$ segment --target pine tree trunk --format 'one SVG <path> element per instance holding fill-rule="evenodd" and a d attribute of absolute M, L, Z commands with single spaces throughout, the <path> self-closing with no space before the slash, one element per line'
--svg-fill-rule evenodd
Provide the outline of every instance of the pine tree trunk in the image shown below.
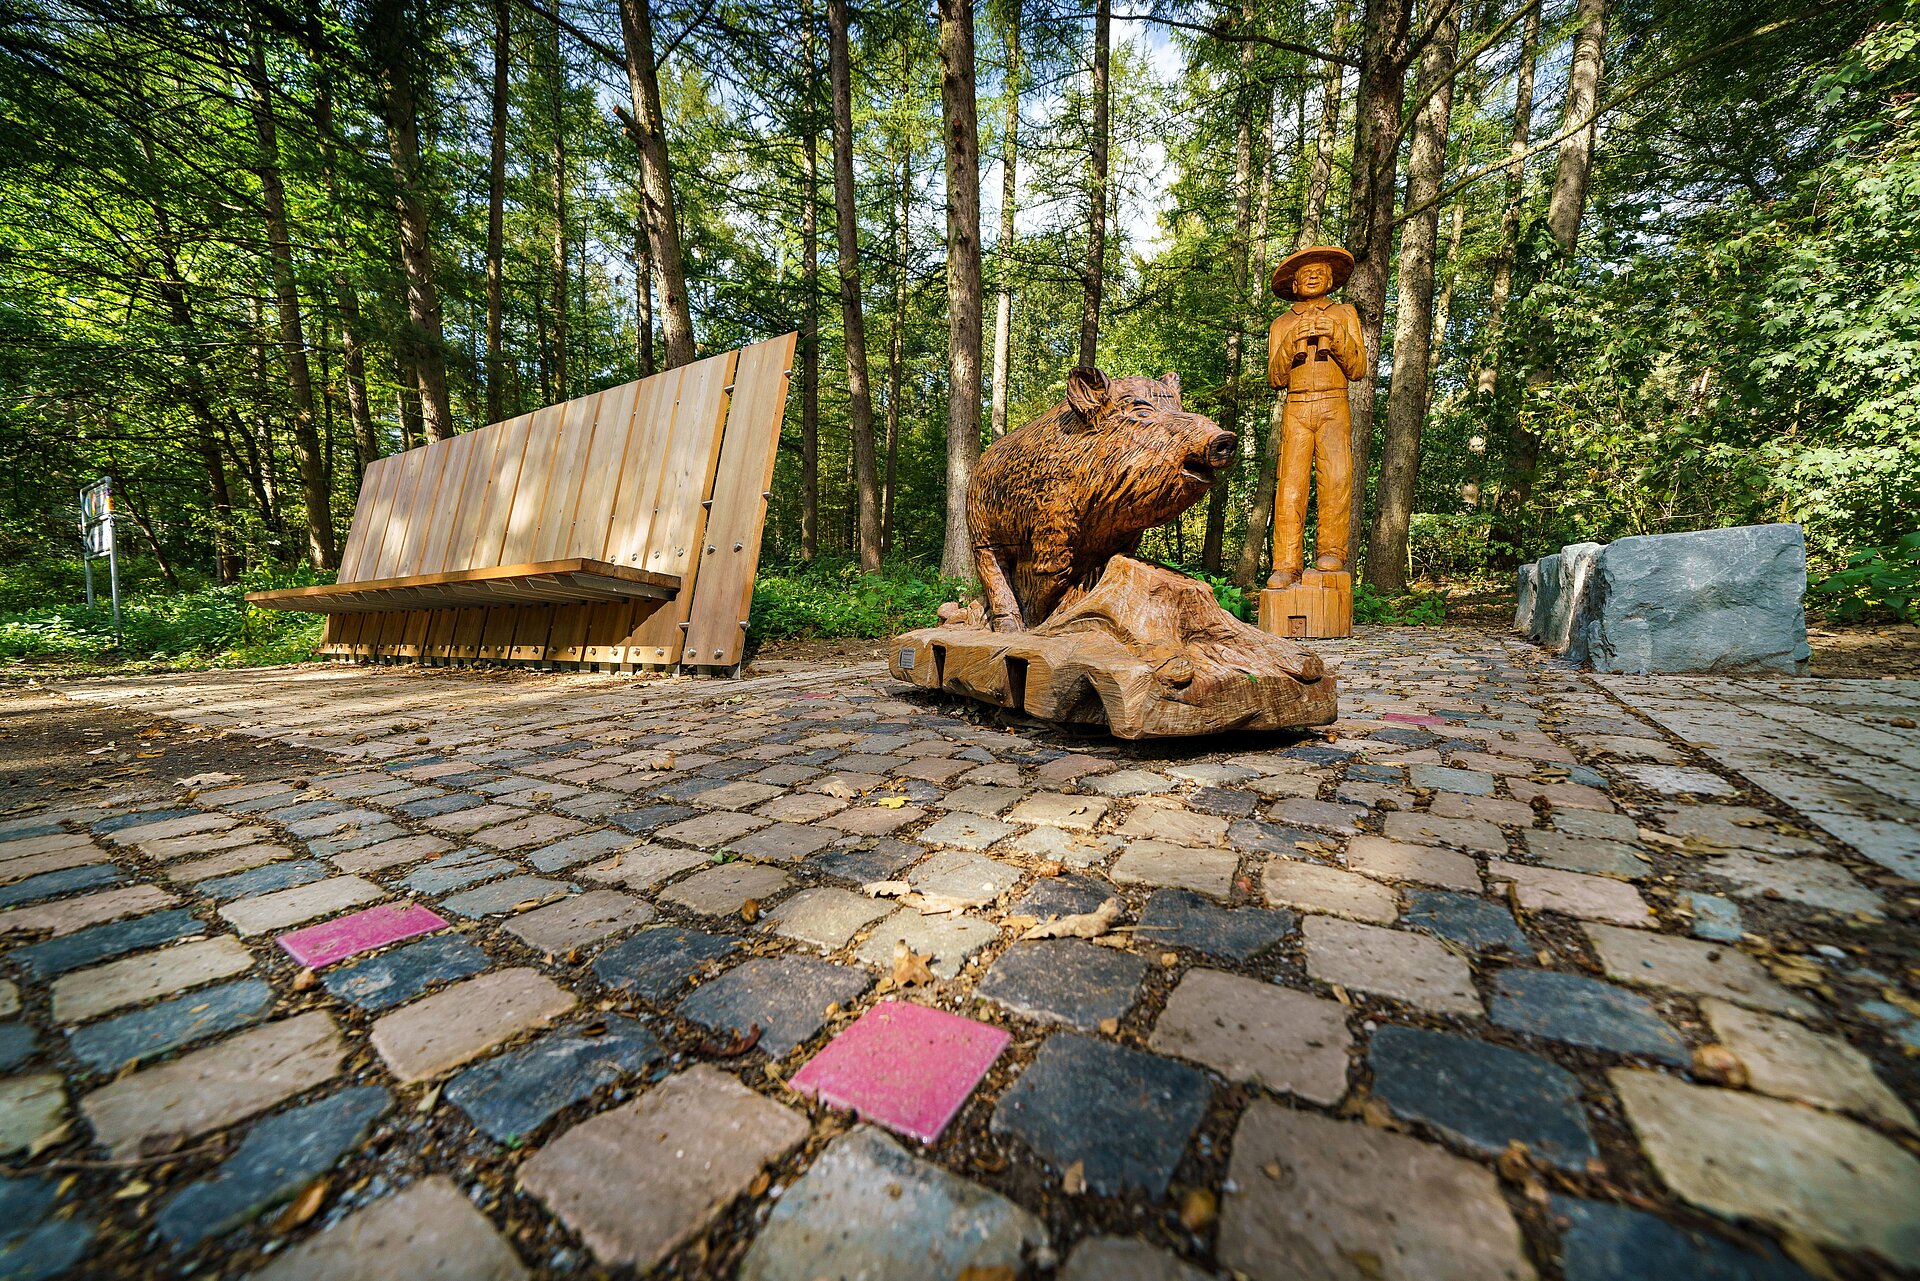
<path fill-rule="evenodd" d="M 653 47 L 650 0 L 618 0 L 632 113 L 646 206 L 646 220 L 660 292 L 660 306 L 667 369 L 678 367 L 696 359 L 685 273 Z"/>
<path fill-rule="evenodd" d="M 257 35 L 249 39 L 250 104 L 259 152 L 258 165 L 268 236 L 271 271 L 281 345 L 293 409 L 292 433 L 296 465 L 301 480 L 309 559 L 314 569 L 330 569 L 336 564 L 337 553 L 324 451 L 315 425 L 313 389 L 293 264 L 283 181 L 280 170 L 277 135 L 261 40 Z"/>
<path fill-rule="evenodd" d="M 1356 535 L 1365 528 L 1366 495 L 1374 419 L 1376 374 L 1379 366 L 1392 245 L 1397 169 L 1396 146 L 1407 66 L 1411 0 L 1368 0 L 1365 10 L 1350 197 L 1348 244 L 1357 261 L 1345 293 L 1360 314 L 1367 364 L 1363 376 L 1350 382 L 1352 478 L 1350 528 Z"/>
<path fill-rule="evenodd" d="M 1219 422 L 1225 431 L 1240 433 L 1241 382 L 1245 323 L 1242 308 L 1247 288 L 1249 241 L 1252 212 L 1253 91 L 1251 82 L 1255 44 L 1249 39 L 1240 44 L 1240 77 L 1236 89 L 1240 100 L 1236 116 L 1234 191 L 1234 224 L 1229 249 L 1233 288 L 1225 346 L 1226 380 Z M 1233 463 L 1217 469 L 1209 496 L 1202 550 L 1202 566 L 1206 573 L 1219 575 L 1222 566 L 1227 515 L 1242 448 L 1236 448 Z M 1252 0 L 1243 0 L 1240 23 L 1243 30 L 1251 26 L 1254 12 Z"/>
<path fill-rule="evenodd" d="M 375 0 L 370 7 L 371 40 L 396 187 L 395 204 L 403 265 L 407 281 L 413 370 L 425 435 L 433 441 L 450 439 L 454 433 L 446 378 L 441 298 L 436 284 L 419 141 L 418 99 L 412 29 L 405 0 Z"/>
<path fill-rule="evenodd" d="M 971 0 L 940 0 L 940 44 L 942 64 L 942 103 L 946 145 L 949 398 L 947 433 L 947 507 L 942 572 L 950 577 L 971 578 L 974 572 L 972 540 L 966 512 L 966 493 L 980 452 L 982 309 L 979 174 L 973 10 Z"/>
<path fill-rule="evenodd" d="M 1091 96 L 1093 113 L 1090 160 L 1088 246 L 1083 274 L 1083 310 L 1077 364 L 1088 369 L 1097 367 L 1104 270 L 1110 119 L 1110 86 L 1109 81 L 1111 0 L 1095 0 Z"/>
<path fill-rule="evenodd" d="M 568 400 L 570 392 L 569 369 L 569 323 L 567 211 L 567 170 L 565 104 L 565 72 L 560 46 L 560 31 L 556 22 L 546 51 L 551 133 L 549 160 L 550 195 L 552 202 L 551 245 L 551 346 L 553 398 L 556 402 Z"/>
<path fill-rule="evenodd" d="M 1331 178 L 1333 155 L 1337 139 L 1345 65 L 1329 61 L 1325 69 L 1319 129 L 1299 233 L 1294 245 L 1295 251 L 1321 242 Z M 1334 0 L 1329 48 L 1332 52 L 1341 52 L 1345 43 L 1349 13 L 1347 0 Z"/>
<path fill-rule="evenodd" d="M 1490 273 L 1489 300 L 1481 326 L 1485 348 L 1483 364 L 1476 377 L 1475 395 L 1492 396 L 1498 376 L 1498 341 L 1509 296 L 1525 199 L 1525 155 L 1530 140 L 1534 95 L 1535 62 L 1540 26 L 1540 0 L 1530 0 L 1524 23 L 1515 81 L 1513 118 L 1506 172 L 1506 201 L 1502 216 L 1499 243 Z"/>
<path fill-rule="evenodd" d="M 1444 175 L 1453 93 L 1453 70 L 1460 28 L 1459 0 L 1435 0 L 1442 12 L 1433 16 L 1434 35 L 1421 54 L 1415 97 L 1424 101 L 1411 134 L 1405 207 L 1420 210 L 1405 222 L 1399 260 L 1393 375 L 1389 393 L 1374 525 L 1369 533 L 1366 580 L 1381 595 L 1401 595 L 1407 588 L 1409 529 L 1416 488 L 1422 435 L 1431 389 L 1429 378 L 1439 209 L 1436 202 Z"/>
<path fill-rule="evenodd" d="M 811 0 L 802 0 L 803 45 L 806 64 L 805 97 L 800 123 L 804 175 L 801 218 L 803 269 L 802 327 L 799 346 L 802 362 L 802 469 L 801 556 L 809 562 L 817 557 L 819 540 L 819 370 L 817 188 L 817 134 L 818 70 L 816 60 L 816 27 Z"/>
<path fill-rule="evenodd" d="M 829 31 L 837 255 L 848 376 L 849 428 L 858 513 L 857 534 L 858 559 L 864 573 L 877 573 L 881 566 L 880 506 L 858 252 L 858 214 L 853 178 L 851 84 L 847 0 L 827 0 Z"/>
<path fill-rule="evenodd" d="M 334 249 L 338 264 L 331 275 L 339 318 L 343 365 L 350 421 L 354 434 L 356 486 L 365 469 L 383 453 L 372 419 L 371 402 L 366 383 L 366 356 L 362 340 L 363 324 L 356 291 L 343 265 L 351 252 L 347 243 L 336 242 Z M 325 181 L 329 197 L 337 206 L 341 199 L 336 168 L 330 78 L 323 68 L 317 85 L 313 113 L 314 130 L 320 145 Z"/>
<path fill-rule="evenodd" d="M 652 293 L 653 273 L 649 236 L 645 221 L 644 200 L 635 207 L 635 233 L 633 253 L 634 275 L 637 373 L 643 378 L 652 376 L 655 372 Z"/>
<path fill-rule="evenodd" d="M 882 486 L 882 554 L 892 547 L 893 537 L 904 352 L 904 335 L 907 311 L 907 266 L 910 249 L 910 205 L 913 152 L 910 135 L 905 141 L 900 161 L 895 217 L 893 308 L 889 336 L 884 472 Z M 911 33 L 903 33 L 901 44 L 901 70 L 900 91 L 903 101 L 909 96 L 911 84 Z"/>
<path fill-rule="evenodd" d="M 1446 340 L 1451 317 L 1452 302 L 1458 275 L 1457 266 L 1464 235 L 1466 200 L 1456 198 L 1451 214 L 1447 245 L 1443 260 L 1444 270 L 1439 274 L 1445 279 L 1435 303 L 1428 363 L 1426 378 L 1430 386 L 1434 384 Z M 1464 167 L 1471 168 L 1472 158 L 1470 150 L 1463 159 Z"/>
<path fill-rule="evenodd" d="M 1264 551 L 1268 545 L 1277 483 L 1277 416 L 1261 414 L 1260 407 L 1273 403 L 1271 397 L 1249 397 L 1257 408 L 1250 417 L 1256 437 L 1251 501 L 1246 530 L 1233 579 L 1245 589 L 1256 585 Z M 1260 169 L 1259 194 L 1252 236 L 1252 265 L 1247 284 L 1247 302 L 1251 317 L 1264 316 L 1269 288 L 1267 243 L 1269 234 L 1272 182 L 1278 145 L 1279 110 L 1271 95 L 1267 104 L 1268 128 L 1263 131 L 1264 145 Z M 1264 387 L 1263 375 L 1251 379 L 1251 386 Z M 1263 426 L 1260 420 L 1264 415 L 1268 420 Z"/>
<path fill-rule="evenodd" d="M 999 276 L 996 301 L 990 411 L 990 435 L 995 440 L 1005 434 L 1008 425 L 1011 327 L 1012 313 L 1019 126 L 1021 55 L 1020 32 L 1021 0 L 1008 4 L 1006 39 L 1007 58 L 1005 88 L 1007 97 L 1003 130 L 1003 178 L 997 251 Z"/>
<path fill-rule="evenodd" d="M 485 339 L 486 422 L 499 423 L 507 417 L 503 392 L 503 273 L 504 207 L 511 43 L 511 14 L 508 0 L 494 0 L 486 265 L 486 316 Z"/>

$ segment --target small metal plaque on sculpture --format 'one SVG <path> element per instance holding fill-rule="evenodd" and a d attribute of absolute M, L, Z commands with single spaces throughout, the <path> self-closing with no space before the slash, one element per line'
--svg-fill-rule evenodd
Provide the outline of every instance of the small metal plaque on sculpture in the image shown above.
<path fill-rule="evenodd" d="M 1066 400 L 989 447 L 974 471 L 966 499 L 984 605 L 943 605 L 940 625 L 897 637 L 891 667 L 896 677 L 1053 720 L 1101 724 L 1126 739 L 1328 724 L 1337 716 L 1337 684 L 1314 653 L 1235 618 L 1219 607 L 1206 583 L 1133 557 L 1144 531 L 1180 515 L 1209 492 L 1216 468 L 1232 460 L 1237 439 L 1209 419 L 1182 409 L 1179 378 L 1108 377 L 1083 367 L 1069 374 Z"/>

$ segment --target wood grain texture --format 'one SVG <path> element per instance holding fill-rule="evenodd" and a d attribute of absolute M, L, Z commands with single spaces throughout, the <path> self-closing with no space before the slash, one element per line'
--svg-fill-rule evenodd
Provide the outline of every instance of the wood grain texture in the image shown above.
<path fill-rule="evenodd" d="M 350 530 L 348 548 L 338 575 L 338 581 L 351 581 L 373 577 L 373 567 L 377 564 L 378 553 L 391 512 L 394 482 L 398 474 L 398 461 L 391 456 L 374 461 L 364 472 L 362 488 L 371 492 L 365 526 L 357 525 Z"/>
<path fill-rule="evenodd" d="M 682 662 L 727 667 L 739 662 L 744 652 L 747 616 L 757 570 L 767 506 L 766 493 L 771 485 L 796 338 L 792 335 L 745 348 L 739 356 L 692 598 Z"/>
<path fill-rule="evenodd" d="M 1351 637 L 1353 604 L 1351 574 L 1346 572 L 1307 570 L 1302 573 L 1300 582 L 1290 587 L 1262 590 L 1259 594 L 1259 626 L 1265 631 L 1281 637 L 1338 639 Z"/>

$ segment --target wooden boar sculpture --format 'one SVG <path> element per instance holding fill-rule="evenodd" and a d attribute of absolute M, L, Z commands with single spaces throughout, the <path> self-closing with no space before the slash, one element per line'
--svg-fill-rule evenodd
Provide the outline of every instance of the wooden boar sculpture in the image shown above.
<path fill-rule="evenodd" d="M 1103 724 L 1121 738 L 1182 736 L 1236 729 L 1277 729 L 1330 723 L 1336 716 L 1337 684 L 1312 652 L 1239 621 L 1218 606 L 1209 587 L 1191 577 L 1132 558 L 1146 529 L 1171 521 L 1208 493 L 1217 468 L 1232 461 L 1237 439 L 1209 419 L 1182 409 L 1178 376 L 1108 378 L 1096 369 L 1076 369 L 1068 376 L 1066 400 L 989 447 L 974 471 L 966 500 L 984 606 L 942 606 L 942 625 L 897 637 L 889 663 L 895 676 L 1051 720 Z"/>

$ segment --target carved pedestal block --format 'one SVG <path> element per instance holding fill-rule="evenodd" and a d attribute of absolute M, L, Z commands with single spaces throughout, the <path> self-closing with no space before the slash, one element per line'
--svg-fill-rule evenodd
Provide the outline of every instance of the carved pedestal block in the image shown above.
<path fill-rule="evenodd" d="M 1352 635 L 1353 598 L 1351 573 L 1307 570 L 1298 584 L 1285 589 L 1267 589 L 1260 592 L 1258 620 L 1262 630 L 1274 635 L 1290 638 L 1346 638 Z"/>

